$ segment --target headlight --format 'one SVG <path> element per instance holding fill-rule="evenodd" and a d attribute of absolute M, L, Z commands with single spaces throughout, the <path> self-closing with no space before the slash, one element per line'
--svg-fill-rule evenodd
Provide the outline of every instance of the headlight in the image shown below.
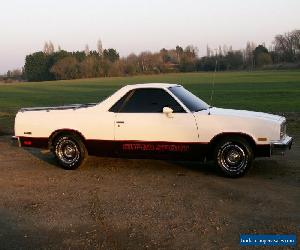
<path fill-rule="evenodd" d="M 286 133 L 286 122 L 284 122 L 281 124 L 280 131 L 280 138 L 283 138 Z"/>

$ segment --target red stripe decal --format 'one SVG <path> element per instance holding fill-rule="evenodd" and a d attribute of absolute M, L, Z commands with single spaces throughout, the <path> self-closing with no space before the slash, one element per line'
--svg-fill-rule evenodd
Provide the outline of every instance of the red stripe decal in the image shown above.
<path fill-rule="evenodd" d="M 170 152 L 185 152 L 189 151 L 189 145 L 162 144 L 154 145 L 155 144 L 143 143 L 126 143 L 122 145 L 122 149 L 125 151 L 147 151 Z"/>

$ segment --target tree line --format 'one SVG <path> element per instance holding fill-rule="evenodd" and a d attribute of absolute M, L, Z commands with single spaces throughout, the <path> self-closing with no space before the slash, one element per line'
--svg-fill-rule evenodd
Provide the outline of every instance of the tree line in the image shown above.
<path fill-rule="evenodd" d="M 216 49 L 211 49 L 208 45 L 206 55 L 207 56 L 199 57 L 197 48 L 193 46 L 189 46 L 185 47 L 177 46 L 173 49 L 162 49 L 158 52 L 143 52 L 137 55 L 133 53 L 125 57 L 121 57 L 115 48 L 103 49 L 101 41 L 97 41 L 97 50 L 90 50 L 88 46 L 82 51 L 69 52 L 61 49 L 60 47 L 56 50 L 51 42 L 46 42 L 43 50 L 26 56 L 25 60 L 25 64 L 22 72 L 18 71 L 14 73 L 22 74 L 22 77 L 29 81 L 40 81 L 70 79 L 99 77 L 122 76 L 142 74 L 153 74 L 173 72 L 181 72 L 210 71 L 215 70 L 216 64 L 218 70 L 222 71 L 229 70 L 252 70 L 264 68 L 280 68 L 280 65 L 290 65 L 290 67 L 300 67 L 300 30 L 296 30 L 274 37 L 273 45 L 268 48 L 263 44 L 257 45 L 252 42 L 248 42 L 244 50 L 233 50 L 231 46 L 220 46 Z"/>

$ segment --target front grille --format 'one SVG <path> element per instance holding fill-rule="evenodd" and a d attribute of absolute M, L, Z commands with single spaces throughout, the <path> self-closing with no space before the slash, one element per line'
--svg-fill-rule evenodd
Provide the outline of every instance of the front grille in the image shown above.
<path fill-rule="evenodd" d="M 281 139 L 285 136 L 286 132 L 286 122 L 284 122 L 281 124 L 280 131 L 280 137 Z"/>

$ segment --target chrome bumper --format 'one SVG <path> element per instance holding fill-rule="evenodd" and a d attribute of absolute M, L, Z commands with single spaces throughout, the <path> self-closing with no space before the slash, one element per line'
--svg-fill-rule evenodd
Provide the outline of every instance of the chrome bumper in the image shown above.
<path fill-rule="evenodd" d="M 284 138 L 279 141 L 273 142 L 271 142 L 271 155 L 284 155 L 285 151 L 290 150 L 292 146 L 293 140 L 293 138 L 289 136 L 285 136 Z"/>

